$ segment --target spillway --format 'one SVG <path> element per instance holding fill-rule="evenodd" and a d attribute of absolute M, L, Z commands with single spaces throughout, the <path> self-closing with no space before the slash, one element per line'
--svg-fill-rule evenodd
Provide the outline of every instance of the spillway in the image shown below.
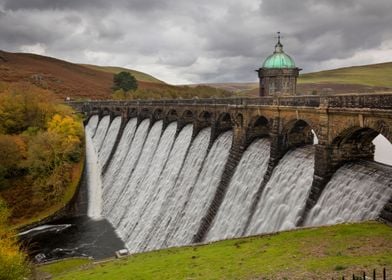
<path fill-rule="evenodd" d="M 237 237 L 241 236 L 245 228 L 250 212 L 252 203 L 259 188 L 263 180 L 264 175 L 268 166 L 270 143 L 268 139 L 260 139 L 251 144 L 244 153 L 231 181 L 222 204 L 215 218 L 206 238 L 206 241 L 212 241 L 221 239 Z"/>
<path fill-rule="evenodd" d="M 111 123 L 109 129 L 108 127 L 106 135 L 102 143 L 102 146 L 98 153 L 99 161 L 101 165 L 102 168 L 105 164 L 109 157 L 118 134 L 120 128 L 121 122 L 121 117 L 116 117 Z"/>
<path fill-rule="evenodd" d="M 388 173 L 382 165 L 366 161 L 362 161 L 354 163 L 349 163 L 338 169 L 325 188 L 317 204 L 310 212 L 304 225 L 310 226 L 341 223 L 348 221 L 358 221 L 376 219 L 380 213 L 383 207 L 392 195 L 392 180 Z"/>
<path fill-rule="evenodd" d="M 169 235 L 167 242 L 167 246 L 174 246 L 190 244 L 201 223 L 202 218 L 206 215 L 210 204 L 212 201 L 224 170 L 224 167 L 229 155 L 230 148 L 232 143 L 232 132 L 228 131 L 220 135 L 215 141 L 205 160 L 203 167 L 183 209 L 180 215 L 181 217 L 177 225 Z"/>
<path fill-rule="evenodd" d="M 313 180 L 314 164 L 314 146 L 307 146 L 288 151 L 275 168 L 270 176 L 265 176 L 269 161 L 271 141 L 267 138 L 254 141 L 244 152 L 227 187 L 221 204 L 215 214 L 209 211 L 224 173 L 231 149 L 233 136 L 232 130 L 222 133 L 211 143 L 212 128 L 204 128 L 194 137 L 194 125 L 186 125 L 180 130 L 176 121 L 165 126 L 163 121 L 150 122 L 149 118 L 139 122 L 135 117 L 127 122 L 118 141 L 122 118 L 118 117 L 111 122 L 108 115 L 100 120 L 93 115 L 86 126 L 86 162 L 89 197 L 88 215 L 96 219 L 103 217 L 111 223 L 130 251 L 134 253 L 174 246 L 188 245 L 192 243 L 205 218 L 214 216 L 203 240 L 207 242 L 223 239 L 277 231 L 294 228 L 303 213 Z M 392 180 L 388 173 L 391 169 L 379 164 L 364 161 L 355 163 L 349 163 L 338 169 L 322 193 L 318 203 L 309 213 L 305 221 L 306 226 L 331 224 L 347 221 L 357 221 L 376 218 L 392 194 Z M 101 168 L 106 165 L 103 175 Z"/>
<path fill-rule="evenodd" d="M 168 194 L 162 204 L 160 216 L 162 218 L 156 220 L 150 234 L 154 234 L 154 240 L 149 241 L 146 248 L 149 250 L 168 247 L 168 238 L 179 226 L 181 224 L 183 211 L 189 200 L 202 167 L 206 156 L 210 138 L 211 130 L 210 128 L 205 128 L 199 132 L 193 141 L 183 164 L 183 166 L 174 186 Z M 181 244 L 175 240 L 169 240 L 174 244 Z"/>
<path fill-rule="evenodd" d="M 121 203 L 121 199 L 124 199 L 124 193 L 127 192 L 127 183 L 130 175 L 135 167 L 137 163 L 145 141 L 147 136 L 148 130 L 150 124 L 150 120 L 144 120 L 139 126 L 136 131 L 129 149 L 126 154 L 121 167 L 116 175 L 112 179 L 112 181 L 109 185 L 106 180 L 104 183 L 104 188 L 110 188 L 110 192 L 108 192 L 108 196 L 104 197 L 105 205 L 104 209 L 104 213 L 107 218 L 116 228 L 121 221 L 122 216 L 126 210 L 125 205 Z"/>
<path fill-rule="evenodd" d="M 312 184 L 314 165 L 314 146 L 308 146 L 289 151 L 280 161 L 278 165 L 273 172 L 270 179 L 262 193 L 259 203 L 250 223 L 246 235 L 250 235 L 294 228 L 305 206 L 306 200 Z"/>
<path fill-rule="evenodd" d="M 98 124 L 98 126 L 93 137 L 94 147 L 97 153 L 99 153 L 100 150 L 104 141 L 110 122 L 110 116 L 104 116 Z"/>
<path fill-rule="evenodd" d="M 140 227 L 139 222 L 143 224 L 149 222 L 142 220 L 143 216 L 147 213 L 154 202 L 155 195 L 157 190 L 155 188 L 158 182 L 161 173 L 166 163 L 175 139 L 177 124 L 172 122 L 164 131 L 160 139 L 159 144 L 148 168 L 143 168 L 145 171 L 144 176 L 137 186 L 130 185 L 128 189 L 137 189 L 138 191 L 131 200 L 125 201 L 126 205 L 126 211 L 123 216 L 122 216 L 117 228 L 119 234 L 127 244 L 129 249 L 132 251 L 136 251 L 136 245 L 132 239 L 135 233 Z"/>
<path fill-rule="evenodd" d="M 93 115 L 89 120 L 85 128 L 86 132 L 89 131 L 90 135 L 90 137 L 93 137 L 95 134 L 99 120 L 99 117 L 97 115 Z"/>
<path fill-rule="evenodd" d="M 138 223 L 136 227 L 132 230 L 132 234 L 128 238 L 131 242 L 128 243 L 128 248 L 132 251 L 145 251 L 149 242 L 154 247 L 154 243 L 158 241 L 156 235 L 162 234 L 159 232 L 154 232 L 154 228 L 162 218 L 161 214 L 162 210 L 166 205 L 167 198 L 172 192 L 176 181 L 184 161 L 191 140 L 192 132 L 192 125 L 188 125 L 182 129 L 176 140 L 164 166 L 165 166 L 155 184 L 151 184 L 151 186 L 146 193 L 146 197 L 140 197 L 144 200 L 143 210 L 139 219 L 142 223 Z"/>

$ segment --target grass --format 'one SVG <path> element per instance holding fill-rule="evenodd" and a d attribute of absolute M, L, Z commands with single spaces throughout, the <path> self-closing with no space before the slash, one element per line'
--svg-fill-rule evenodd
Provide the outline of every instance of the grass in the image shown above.
<path fill-rule="evenodd" d="M 109 73 L 116 74 L 122 71 L 128 72 L 132 74 L 138 81 L 149 82 L 154 83 L 165 84 L 164 82 L 148 74 L 138 71 L 130 69 L 120 67 L 110 66 L 101 66 L 95 65 L 83 64 L 81 65 L 91 69 L 105 72 Z"/>
<path fill-rule="evenodd" d="M 71 258 L 73 259 L 69 259 L 58 262 L 54 262 L 49 265 L 42 266 L 38 267 L 40 271 L 41 271 L 52 274 L 53 275 L 57 275 L 74 270 L 78 269 L 82 266 L 90 264 L 92 262 L 90 259 L 84 258 Z"/>
<path fill-rule="evenodd" d="M 367 86 L 380 87 L 387 87 L 392 88 L 392 79 L 389 77 L 392 77 L 392 61 L 387 63 L 375 64 L 369 65 L 349 67 L 331 70 L 317 72 L 304 74 L 300 75 L 298 82 L 299 84 L 312 83 L 321 83 L 354 84 Z"/>
<path fill-rule="evenodd" d="M 68 269 L 69 263 L 61 262 L 54 265 L 43 266 L 38 269 L 51 273 L 55 279 L 220 279 L 330 279 L 337 276 L 365 270 L 369 271 L 375 268 L 380 270 L 383 266 L 392 269 L 392 228 L 376 222 L 366 222 L 359 224 L 349 224 L 284 232 L 277 234 L 222 241 L 206 245 L 174 248 L 138 254 L 122 259 L 77 268 L 73 266 Z"/>

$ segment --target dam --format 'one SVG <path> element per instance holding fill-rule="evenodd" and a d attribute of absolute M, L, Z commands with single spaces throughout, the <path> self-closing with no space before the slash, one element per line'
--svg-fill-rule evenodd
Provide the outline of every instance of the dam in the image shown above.
<path fill-rule="evenodd" d="M 94 219 L 108 219 L 131 253 L 271 232 L 309 226 L 375 219 L 391 222 L 392 180 L 391 167 L 374 161 L 374 138 L 380 134 L 392 141 L 392 94 L 379 95 L 308 97 L 304 96 L 271 98 L 184 100 L 71 102 L 72 106 L 86 115 L 86 146 L 88 159 L 89 202 L 88 215 Z"/>

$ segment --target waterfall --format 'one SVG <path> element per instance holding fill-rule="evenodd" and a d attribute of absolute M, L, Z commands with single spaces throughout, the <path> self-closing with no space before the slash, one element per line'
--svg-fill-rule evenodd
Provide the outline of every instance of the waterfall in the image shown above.
<path fill-rule="evenodd" d="M 115 147 L 115 152 L 112 159 L 109 163 L 107 170 L 103 177 L 103 196 L 104 198 L 108 196 L 108 192 L 111 192 L 111 186 L 114 180 L 117 176 L 123 164 L 124 159 L 127 154 L 133 139 L 136 130 L 137 118 L 132 118 L 134 119 L 129 120 L 125 127 L 121 138 L 119 142 L 117 147 Z"/>
<path fill-rule="evenodd" d="M 210 128 L 205 128 L 200 131 L 193 141 L 184 162 L 180 173 L 174 186 L 167 195 L 165 200 L 162 204 L 160 218 L 155 221 L 154 226 L 150 233 L 154 235 L 154 240 L 149 242 L 147 246 L 147 250 L 159 249 L 168 246 L 167 244 L 166 237 L 180 225 L 182 212 L 188 201 L 201 169 L 206 156 L 210 138 L 211 130 Z M 173 240 L 174 244 L 180 244 Z"/>
<path fill-rule="evenodd" d="M 205 160 L 201 171 L 191 193 L 190 194 L 185 206 L 180 215 L 180 219 L 177 224 L 177 226 L 169 235 L 167 242 L 167 246 L 174 246 L 190 244 L 194 235 L 197 231 L 202 219 L 207 213 L 209 206 L 213 199 L 216 190 L 219 184 L 229 153 L 232 142 L 232 132 L 228 131 L 220 135 L 215 141 Z"/>
<path fill-rule="evenodd" d="M 104 166 L 109 157 L 118 134 L 120 128 L 121 122 L 121 117 L 116 117 L 111 123 L 109 129 L 108 129 L 100 150 L 98 153 L 99 161 L 101 165 L 101 169 Z"/>
<path fill-rule="evenodd" d="M 110 121 L 110 116 L 104 116 L 99 123 L 97 128 L 93 137 L 93 141 L 95 149 L 97 153 L 99 152 L 101 148 L 106 135 L 106 133 L 108 129 Z"/>
<path fill-rule="evenodd" d="M 93 219 L 97 219 L 101 218 L 102 198 L 101 189 L 102 185 L 100 173 L 101 173 L 101 169 L 98 162 L 98 158 L 92 137 L 92 135 L 96 128 L 97 122 L 97 118 L 91 118 L 86 128 L 85 134 L 86 146 L 86 177 L 88 192 L 88 204 L 87 215 Z M 98 137 L 104 137 L 101 133 Z"/>
<path fill-rule="evenodd" d="M 161 233 L 155 233 L 154 228 L 161 219 L 162 218 L 161 213 L 163 207 L 166 207 L 167 198 L 171 195 L 176 181 L 184 161 L 191 139 L 193 127 L 192 125 L 186 125 L 181 131 L 176 139 L 164 168 L 155 184 L 151 186 L 149 191 L 145 192 L 148 197 L 141 197 L 144 201 L 143 206 L 144 210 L 139 219 L 144 223 L 138 223 L 128 238 L 132 242 L 128 242 L 128 246 L 131 251 L 145 251 L 148 243 L 152 243 L 153 248 L 157 239 L 159 239 L 155 236 Z"/>
<path fill-rule="evenodd" d="M 99 119 L 98 115 L 92 115 L 87 124 L 85 129 L 90 131 L 90 136 L 93 137 L 94 137 L 97 127 L 99 120 Z"/>
<path fill-rule="evenodd" d="M 86 126 L 86 162 L 89 197 L 88 215 L 96 219 L 104 217 L 115 227 L 116 231 L 131 252 L 141 252 L 173 246 L 187 245 L 191 243 L 210 207 L 222 178 L 232 143 L 233 132 L 229 131 L 222 134 L 213 142 L 209 150 L 211 128 L 202 129 L 192 141 L 193 125 L 187 125 L 177 134 L 177 122 L 170 123 L 163 131 L 163 121 L 157 121 L 151 126 L 150 119 L 143 120 L 138 126 L 136 118 L 129 120 L 125 127 L 117 147 L 113 147 L 121 126 L 121 117 L 116 118 L 110 123 L 109 116 L 103 117 L 99 123 L 97 116 L 92 116 Z M 224 198 L 207 232 L 206 241 L 210 241 L 276 231 L 294 228 L 302 213 L 312 185 L 314 166 L 314 146 L 308 146 L 289 151 L 280 161 L 272 173 L 267 183 L 263 181 L 268 165 L 270 150 L 270 139 L 260 139 L 255 141 L 245 150 L 229 184 Z M 339 223 L 345 221 L 358 221 L 376 218 L 387 201 L 392 195 L 392 180 L 387 167 L 377 163 L 361 161 L 346 164 L 337 171 L 322 193 L 317 205 L 311 210 L 305 221 L 306 226 Z M 101 168 L 107 162 L 106 174 L 101 175 Z M 114 148 L 114 152 L 109 163 L 108 158 Z"/>
<path fill-rule="evenodd" d="M 127 182 L 123 186 L 121 195 L 115 206 L 115 215 L 113 215 L 114 219 L 111 220 L 117 227 L 121 221 L 122 222 L 123 217 L 127 214 L 126 210 L 130 202 L 134 201 L 135 197 L 139 194 L 141 180 L 143 179 L 146 174 L 148 170 L 159 142 L 162 131 L 163 122 L 158 120 L 153 126 L 149 132 L 146 140 L 140 155 L 138 163 L 135 167 L 132 173 L 132 169 L 128 173 L 133 175 L 128 177 Z"/>
<path fill-rule="evenodd" d="M 140 154 L 147 136 L 150 121 L 147 119 L 141 123 L 137 129 L 129 149 L 126 154 L 121 167 L 114 175 L 111 182 L 104 180 L 104 188 L 110 188 L 110 192 L 104 192 L 109 195 L 104 198 L 105 205 L 104 208 L 104 215 L 113 225 L 115 227 L 117 226 L 121 218 L 122 213 L 126 210 L 124 205 L 118 202 L 122 199 L 123 194 L 127 189 L 127 182 L 129 177 L 136 165 Z"/>
<path fill-rule="evenodd" d="M 144 172 L 144 176 L 138 185 L 130 185 L 126 187 L 132 191 L 138 190 L 131 200 L 124 201 L 125 205 L 122 203 L 119 204 L 124 208 L 126 207 L 124 214 L 121 218 L 117 227 L 118 233 L 127 244 L 130 250 L 134 250 L 132 237 L 136 237 L 133 234 L 139 223 L 146 223 L 141 218 L 153 201 L 155 191 L 155 187 L 159 179 L 161 173 L 165 165 L 174 142 L 176 133 L 177 123 L 173 122 L 167 127 L 160 139 L 159 144 L 155 152 L 150 165 L 143 168 Z M 130 183 L 132 181 L 133 174 L 130 179 Z M 139 164 L 143 165 L 142 159 Z"/>
<path fill-rule="evenodd" d="M 325 188 L 316 205 L 310 212 L 305 222 L 305 225 L 318 225 L 333 224 L 351 221 L 356 221 L 376 219 L 380 213 L 383 207 L 392 195 L 392 180 L 390 175 L 390 169 L 384 169 L 383 165 L 367 161 L 362 161 L 354 163 L 348 163 L 337 170 Z"/>
<path fill-rule="evenodd" d="M 270 179 L 262 193 L 261 197 L 248 229 L 246 235 L 250 235 L 294 228 L 305 206 L 306 201 L 312 183 L 314 167 L 314 146 L 308 146 L 289 151 L 280 161 L 278 165 L 273 172 Z"/>
<path fill-rule="evenodd" d="M 206 241 L 212 241 L 222 239 L 237 237 L 241 236 L 244 230 L 248 218 L 250 214 L 250 208 L 257 192 L 263 180 L 263 178 L 268 166 L 270 143 L 269 139 L 260 139 L 251 144 L 244 153 L 238 166 L 237 167 L 226 193 L 225 197 L 206 237 Z"/>

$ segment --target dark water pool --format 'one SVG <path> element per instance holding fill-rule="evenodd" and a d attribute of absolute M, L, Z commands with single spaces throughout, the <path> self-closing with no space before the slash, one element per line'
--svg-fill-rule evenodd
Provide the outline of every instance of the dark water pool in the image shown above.
<path fill-rule="evenodd" d="M 82 217 L 59 220 L 52 224 L 37 227 L 19 234 L 22 241 L 28 249 L 31 258 L 33 262 L 43 262 L 58 259 L 77 256 L 91 257 L 95 259 L 101 259 L 114 256 L 116 251 L 124 248 L 125 245 L 115 232 L 111 224 L 106 220 L 93 220 L 85 216 Z"/>

